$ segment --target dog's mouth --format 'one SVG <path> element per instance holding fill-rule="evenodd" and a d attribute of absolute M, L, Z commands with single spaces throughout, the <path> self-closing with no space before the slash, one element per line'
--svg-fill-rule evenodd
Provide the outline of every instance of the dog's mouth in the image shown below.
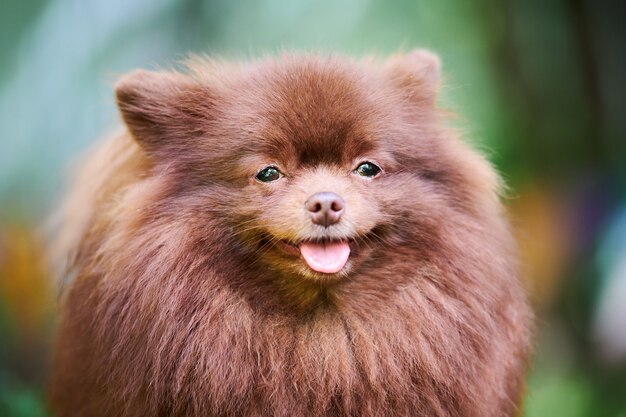
<path fill-rule="evenodd" d="M 339 272 L 343 269 L 347 262 L 351 252 L 350 244 L 349 240 L 304 241 L 295 244 L 281 239 L 278 246 L 284 251 L 293 255 L 300 256 L 311 269 L 317 272 L 328 274 L 334 274 Z"/>
<path fill-rule="evenodd" d="M 277 265 L 284 267 L 288 265 L 296 266 L 295 271 L 316 279 L 345 277 L 349 272 L 354 272 L 356 267 L 369 260 L 379 244 L 383 243 L 387 234 L 384 225 L 379 225 L 364 233 L 355 233 L 348 236 L 317 236 L 300 239 L 281 239 L 270 233 L 263 233 L 257 244 L 262 248 L 272 247 L 276 252 L 271 251 L 281 259 Z"/>

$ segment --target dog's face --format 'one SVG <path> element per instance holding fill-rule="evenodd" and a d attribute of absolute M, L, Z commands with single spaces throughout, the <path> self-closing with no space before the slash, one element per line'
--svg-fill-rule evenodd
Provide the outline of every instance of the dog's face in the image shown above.
<path fill-rule="evenodd" d="M 247 181 L 237 198 L 239 204 L 233 206 L 233 212 L 239 220 L 241 234 L 249 241 L 259 245 L 258 255 L 280 271 L 287 271 L 320 280 L 328 280 L 349 274 L 374 246 L 379 227 L 388 220 L 389 212 L 386 208 L 385 177 L 393 174 L 398 164 L 383 142 L 389 133 L 385 128 L 388 118 L 362 81 L 353 74 L 294 63 L 282 71 L 270 71 L 258 90 L 256 100 L 264 105 L 247 109 L 248 121 L 240 121 L 251 127 L 243 157 L 235 158 Z"/>
<path fill-rule="evenodd" d="M 176 194 L 184 196 L 181 210 L 193 210 L 192 222 L 202 222 L 202 210 L 213 213 L 230 229 L 246 261 L 261 263 L 282 274 L 293 274 L 325 283 L 348 276 L 366 264 L 375 269 L 395 247 L 418 241 L 426 248 L 436 245 L 438 219 L 447 202 L 462 200 L 461 185 L 445 186 L 460 177 L 438 136 L 435 102 L 439 68 L 437 57 L 419 50 L 381 65 L 355 63 L 326 58 L 286 57 L 241 68 L 210 68 L 206 62 L 190 63 L 190 74 L 137 72 L 122 80 L 117 89 L 118 99 L 125 121 L 136 139 L 162 168 L 176 178 Z"/>

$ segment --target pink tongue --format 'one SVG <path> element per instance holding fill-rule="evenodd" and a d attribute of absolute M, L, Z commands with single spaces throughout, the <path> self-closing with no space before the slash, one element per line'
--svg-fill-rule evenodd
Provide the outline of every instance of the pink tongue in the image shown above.
<path fill-rule="evenodd" d="M 337 273 L 343 268 L 346 263 L 350 253 L 350 248 L 347 242 L 337 242 L 317 243 L 305 242 L 300 245 L 300 250 L 303 257 L 307 263 L 313 270 L 324 273 Z"/>

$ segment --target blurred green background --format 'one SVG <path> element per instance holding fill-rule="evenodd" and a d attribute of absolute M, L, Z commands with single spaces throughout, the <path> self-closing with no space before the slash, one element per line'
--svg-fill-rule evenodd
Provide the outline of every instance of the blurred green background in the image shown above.
<path fill-rule="evenodd" d="M 518 233 L 526 282 L 538 315 L 536 353 L 530 374 L 524 414 L 528 416 L 626 416 L 626 1 L 562 0 L 394 0 L 315 0 L 132 0 L 1 0 L 0 5 L 0 416 L 46 416 L 44 387 L 54 318 L 55 289 L 42 259 L 43 243 L 41 225 L 60 193 L 66 167 L 99 136 L 118 125 L 111 86 L 117 75 L 133 68 L 167 66 L 190 51 L 244 58 L 288 48 L 380 56 L 418 46 L 432 49 L 442 56 L 445 80 L 440 104 L 462 115 L 453 122 L 493 161 L 511 187 L 506 200 Z"/>

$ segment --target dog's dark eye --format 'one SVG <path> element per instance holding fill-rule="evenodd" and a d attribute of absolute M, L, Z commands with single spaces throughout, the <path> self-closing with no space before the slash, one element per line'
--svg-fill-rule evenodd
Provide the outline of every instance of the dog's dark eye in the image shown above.
<path fill-rule="evenodd" d="M 260 181 L 263 182 L 270 182 L 278 180 L 282 175 L 280 171 L 275 167 L 271 166 L 270 166 L 263 169 L 259 172 L 257 174 L 255 178 Z"/>
<path fill-rule="evenodd" d="M 376 165 L 370 162 L 364 162 L 357 167 L 354 172 L 359 175 L 363 177 L 374 177 L 380 173 L 381 169 Z"/>

